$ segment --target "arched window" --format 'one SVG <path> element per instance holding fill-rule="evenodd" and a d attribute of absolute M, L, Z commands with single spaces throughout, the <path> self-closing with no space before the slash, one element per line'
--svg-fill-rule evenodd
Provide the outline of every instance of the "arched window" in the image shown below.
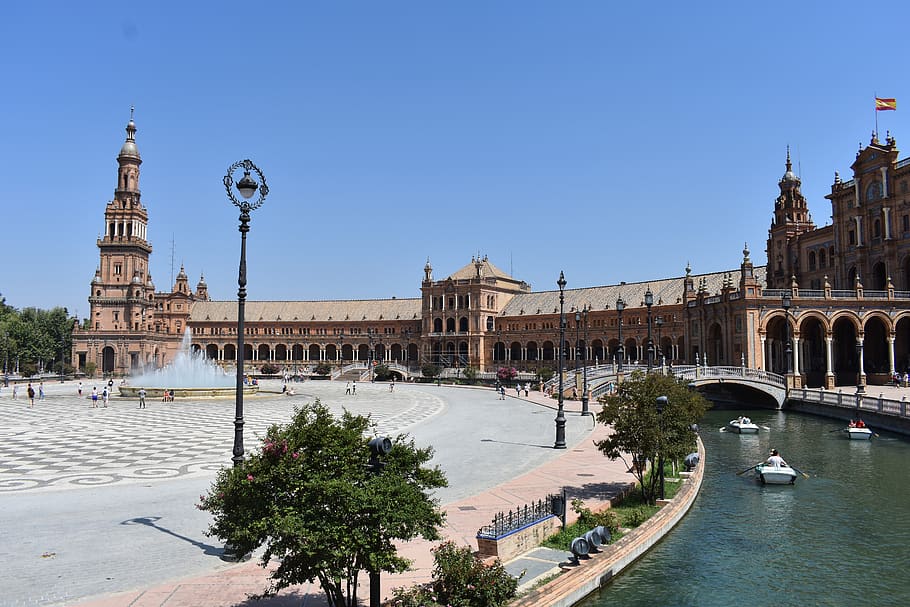
<path fill-rule="evenodd" d="M 816 271 L 816 254 L 814 251 L 810 251 L 808 255 L 808 267 L 809 271 Z"/>
<path fill-rule="evenodd" d="M 435 319 L 434 320 L 434 326 L 433 331 L 437 333 L 442 332 L 443 328 L 443 323 L 441 318 L 437 318 Z"/>
<path fill-rule="evenodd" d="M 881 219 L 875 219 L 873 223 L 873 238 L 881 238 Z"/>
<path fill-rule="evenodd" d="M 826 251 L 824 248 L 819 251 L 818 259 L 819 267 L 821 268 L 825 268 L 826 266 Z"/>
<path fill-rule="evenodd" d="M 469 326 L 467 317 L 461 317 L 459 320 L 459 331 L 463 332 L 467 332 L 469 330 L 468 326 Z"/>

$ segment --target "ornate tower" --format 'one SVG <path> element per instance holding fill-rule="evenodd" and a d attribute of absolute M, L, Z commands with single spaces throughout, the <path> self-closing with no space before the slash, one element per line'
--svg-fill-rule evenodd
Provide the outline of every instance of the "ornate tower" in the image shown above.
<path fill-rule="evenodd" d="M 816 229 L 809 214 L 807 202 L 800 189 L 801 181 L 792 171 L 789 146 L 787 147 L 786 171 L 779 183 L 780 194 L 775 201 L 774 216 L 769 232 L 766 251 L 768 263 L 767 280 L 768 288 L 787 288 L 791 277 L 800 275 L 798 237 L 805 232 Z"/>

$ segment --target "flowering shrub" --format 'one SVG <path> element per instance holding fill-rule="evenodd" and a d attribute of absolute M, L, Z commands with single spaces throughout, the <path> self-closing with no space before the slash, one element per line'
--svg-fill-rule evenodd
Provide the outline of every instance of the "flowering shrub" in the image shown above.
<path fill-rule="evenodd" d="M 511 380 L 516 378 L 518 373 L 514 367 L 502 367 L 497 370 L 497 378 L 501 380 Z"/>
<path fill-rule="evenodd" d="M 510 575 L 498 559 L 493 565 L 487 566 L 466 546 L 456 546 L 455 542 L 447 541 L 434 549 L 434 560 L 433 581 L 427 584 L 405 589 L 395 589 L 393 605 L 397 607 L 497 607 L 506 603 L 516 595 L 518 580 Z"/>

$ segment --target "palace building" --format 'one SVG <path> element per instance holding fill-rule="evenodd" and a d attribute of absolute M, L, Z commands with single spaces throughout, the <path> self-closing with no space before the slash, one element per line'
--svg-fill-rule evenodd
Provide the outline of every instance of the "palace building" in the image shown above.
<path fill-rule="evenodd" d="M 528 283 L 504 273 L 486 257 L 475 256 L 467 265 L 437 279 L 429 260 L 423 269 L 420 299 L 293 301 L 247 301 L 243 360 L 254 369 L 267 362 L 291 373 L 317 364 L 394 363 L 401 373 L 418 375 L 423 364 L 491 371 L 503 366 L 532 371 L 543 367 L 556 368 L 562 347 L 569 366 L 652 360 L 652 364 L 746 366 L 786 374 L 790 386 L 860 386 L 888 381 L 893 373 L 910 366 L 910 159 L 900 160 L 895 140 L 889 133 L 884 144 L 875 137 L 855 155 L 852 179 L 844 182 L 836 172 L 830 195 L 832 225 L 815 227 L 788 152 L 765 248 L 769 265 L 754 266 L 746 246 L 738 267 L 721 272 L 694 275 L 688 266 L 681 277 L 564 290 L 565 344 L 560 344 L 560 290 L 534 291 Z M 138 369 L 166 365 L 175 355 L 184 332 L 190 330 L 194 347 L 228 368 L 236 362 L 237 302 L 210 300 L 203 277 L 192 291 L 183 267 L 170 291 L 157 292 L 147 267 L 153 248 L 146 238 L 149 213 L 141 201 L 139 186 L 141 160 L 135 139 L 136 127 L 131 116 L 120 153 L 114 199 L 105 206 L 105 232 L 97 242 L 100 258 L 89 296 L 90 316 L 74 333 L 72 363 L 81 370 L 90 362 L 105 374 L 126 375 Z"/>

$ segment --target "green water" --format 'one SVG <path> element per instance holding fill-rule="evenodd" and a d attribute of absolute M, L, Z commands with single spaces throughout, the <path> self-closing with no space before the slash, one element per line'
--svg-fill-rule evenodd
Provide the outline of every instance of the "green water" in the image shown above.
<path fill-rule="evenodd" d="M 843 425 L 833 420 L 792 413 L 729 410 L 709 413 L 699 426 L 707 452 L 704 485 L 691 511 L 662 542 L 607 586 L 582 603 L 583 607 L 630 606 L 834 606 L 847 605 L 910 606 L 910 453 L 910 440 L 888 433 L 870 441 L 850 441 L 840 432 L 829 432 Z M 773 446 L 789 463 L 812 477 L 798 479 L 795 486 L 761 486 L 749 472 L 739 477 L 736 473 L 764 459 Z M 728 420 L 743 413 L 770 429 L 753 437 L 718 431 Z"/>

